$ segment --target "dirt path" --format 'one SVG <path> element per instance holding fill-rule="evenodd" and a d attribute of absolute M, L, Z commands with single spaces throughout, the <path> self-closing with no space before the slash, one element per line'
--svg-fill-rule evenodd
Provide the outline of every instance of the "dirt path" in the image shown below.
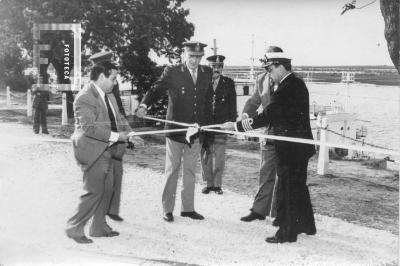
<path fill-rule="evenodd" d="M 126 156 L 127 161 L 141 163 L 142 167 L 129 163 L 125 163 L 122 204 L 122 215 L 126 220 L 121 223 L 109 222 L 113 228 L 121 233 L 120 237 L 104 239 L 96 239 L 92 245 L 78 245 L 66 238 L 63 231 L 67 220 L 72 213 L 81 192 L 81 173 L 74 161 L 70 143 L 47 142 L 48 136 L 33 136 L 30 126 L 13 123 L 0 123 L 1 140 L 0 167 L 2 171 L 0 179 L 0 208 L 3 214 L 0 224 L 0 265 L 188 265 L 396 265 L 398 241 L 396 236 L 389 232 L 365 227 L 322 215 L 316 215 L 318 234 L 314 236 L 301 235 L 296 243 L 277 245 L 266 244 L 264 238 L 273 234 L 277 230 L 270 225 L 271 221 L 259 221 L 249 224 L 240 222 L 239 218 L 251 204 L 252 198 L 235 192 L 227 188 L 224 195 L 204 195 L 200 193 L 201 186 L 196 186 L 196 209 L 207 217 L 205 221 L 193 221 L 176 215 L 176 221 L 171 224 L 162 221 L 160 195 L 165 181 L 160 171 L 162 163 L 157 164 L 160 160 L 163 147 L 152 146 Z M 175 214 L 179 213 L 181 204 L 177 204 Z M 230 163 L 239 154 L 231 154 Z M 181 202 L 178 194 L 177 203 Z"/>

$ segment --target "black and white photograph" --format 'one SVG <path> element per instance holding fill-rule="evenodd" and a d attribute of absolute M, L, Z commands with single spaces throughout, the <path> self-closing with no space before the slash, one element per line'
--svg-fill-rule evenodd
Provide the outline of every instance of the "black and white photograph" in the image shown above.
<path fill-rule="evenodd" d="M 192 266 L 215 265 L 396 266 L 400 263 L 399 231 L 400 111 L 400 0 L 395 0 L 0 0 L 0 212 L 0 266 L 61 265 L 167 265 Z"/>

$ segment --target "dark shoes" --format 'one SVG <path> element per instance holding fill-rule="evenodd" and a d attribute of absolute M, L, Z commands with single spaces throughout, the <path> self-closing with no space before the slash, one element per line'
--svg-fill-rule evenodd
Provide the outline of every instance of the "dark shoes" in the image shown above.
<path fill-rule="evenodd" d="M 95 235 L 90 235 L 93 237 L 112 237 L 119 236 L 119 232 L 115 231 L 110 231 L 106 232 L 101 233 L 103 234 Z"/>
<path fill-rule="evenodd" d="M 272 237 L 268 237 L 264 240 L 268 243 L 279 243 L 292 242 L 296 242 L 297 240 L 297 235 L 289 238 L 282 238 L 275 236 Z"/>
<path fill-rule="evenodd" d="M 200 214 L 194 211 L 190 212 L 181 212 L 181 216 L 184 217 L 188 217 L 192 219 L 199 220 L 204 220 L 204 216 L 203 216 Z"/>
<path fill-rule="evenodd" d="M 88 238 L 85 236 L 80 236 L 74 237 L 67 235 L 68 237 L 72 239 L 76 242 L 80 244 L 88 244 L 93 243 L 93 240 Z"/>
<path fill-rule="evenodd" d="M 45 134 L 49 134 L 48 130 L 42 130 L 42 133 Z"/>
<path fill-rule="evenodd" d="M 252 211 L 250 211 L 252 212 L 248 215 L 240 218 L 240 220 L 246 222 L 250 222 L 257 219 L 260 220 L 265 220 L 265 216 L 263 216 Z"/>
<path fill-rule="evenodd" d="M 168 222 L 173 222 L 174 220 L 173 214 L 171 213 L 166 213 L 163 215 L 163 219 Z"/>
<path fill-rule="evenodd" d="M 109 216 L 112 220 L 117 221 L 123 221 L 123 217 L 122 219 L 119 215 L 115 214 L 108 213 L 107 216 Z"/>
<path fill-rule="evenodd" d="M 209 192 L 213 191 L 213 187 L 205 187 L 202 189 L 202 193 L 205 194 L 209 194 Z"/>
<path fill-rule="evenodd" d="M 214 189 L 215 193 L 220 195 L 224 193 L 223 192 L 221 188 L 222 187 L 214 187 Z"/>
<path fill-rule="evenodd" d="M 202 189 L 202 193 L 205 194 L 209 194 L 209 192 L 214 191 L 215 193 L 220 195 L 224 193 L 223 192 L 221 188 L 222 187 L 205 187 Z"/>

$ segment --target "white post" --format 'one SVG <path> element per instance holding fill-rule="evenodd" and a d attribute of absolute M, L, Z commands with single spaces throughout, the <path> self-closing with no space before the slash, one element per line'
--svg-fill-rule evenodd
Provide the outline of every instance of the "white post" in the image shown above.
<path fill-rule="evenodd" d="M 318 163 L 318 168 L 317 173 L 320 175 L 325 175 L 327 172 L 329 164 L 329 149 L 330 148 L 325 145 L 320 145 Z M 328 132 L 322 128 L 327 128 L 328 124 L 327 123 L 327 117 L 325 116 L 321 118 L 321 122 L 320 141 L 325 143 L 328 139 Z"/>
<path fill-rule="evenodd" d="M 67 96 L 66 92 L 62 92 L 62 119 L 61 124 L 64 125 L 68 125 L 67 107 Z"/>
<path fill-rule="evenodd" d="M 7 108 L 10 108 L 11 106 L 11 95 L 10 88 L 8 85 L 6 88 L 6 100 Z"/>
<path fill-rule="evenodd" d="M 31 117 L 32 115 L 32 96 L 31 89 L 28 89 L 27 92 L 27 117 Z"/>

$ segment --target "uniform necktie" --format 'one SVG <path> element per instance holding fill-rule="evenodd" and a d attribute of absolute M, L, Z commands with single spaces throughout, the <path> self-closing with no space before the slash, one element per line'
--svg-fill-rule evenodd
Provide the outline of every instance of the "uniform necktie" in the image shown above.
<path fill-rule="evenodd" d="M 107 95 L 106 96 L 106 93 L 104 97 L 105 101 L 108 111 L 108 113 L 111 124 L 111 131 L 118 132 L 116 122 L 115 117 L 110 105 Z"/>
<path fill-rule="evenodd" d="M 195 69 L 191 69 L 191 71 L 190 69 L 191 73 L 194 84 L 196 84 L 197 78 Z"/>

